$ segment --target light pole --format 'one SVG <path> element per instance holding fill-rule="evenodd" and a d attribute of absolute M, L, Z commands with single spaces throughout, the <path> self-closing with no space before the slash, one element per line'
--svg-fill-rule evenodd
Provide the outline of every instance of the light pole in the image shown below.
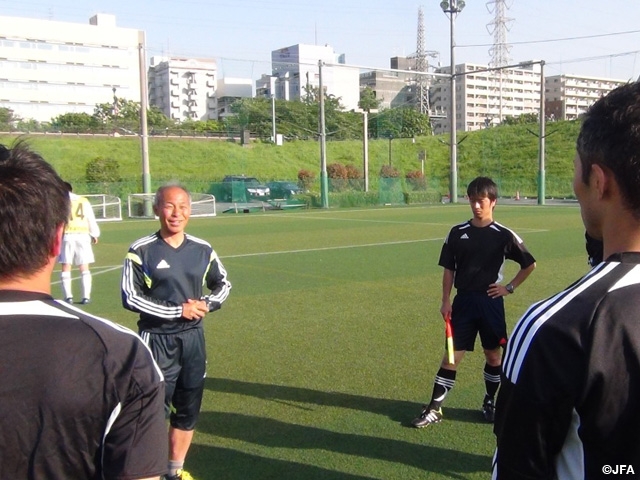
<path fill-rule="evenodd" d="M 272 92 L 271 97 L 271 103 L 272 125 L 272 142 L 277 145 L 276 136 L 276 124 L 275 103 L 275 96 Z"/>
<path fill-rule="evenodd" d="M 275 104 L 276 94 L 275 89 L 275 85 L 276 77 L 272 76 L 270 78 L 270 91 L 271 103 L 272 125 L 272 142 L 277 145 L 276 136 L 276 123 Z"/>
<path fill-rule="evenodd" d="M 390 134 L 389 137 L 389 144 L 388 159 L 388 163 L 390 167 L 392 164 L 392 145 L 393 135 Z"/>
<path fill-rule="evenodd" d="M 449 15 L 450 21 L 450 65 L 451 77 L 450 82 L 451 88 L 450 97 L 451 101 L 449 113 L 450 129 L 450 203 L 457 203 L 457 149 L 456 126 L 456 91 L 455 58 L 455 44 L 454 33 L 455 19 L 458 13 L 462 11 L 466 3 L 462 0 L 444 0 L 439 4 L 444 13 Z"/>

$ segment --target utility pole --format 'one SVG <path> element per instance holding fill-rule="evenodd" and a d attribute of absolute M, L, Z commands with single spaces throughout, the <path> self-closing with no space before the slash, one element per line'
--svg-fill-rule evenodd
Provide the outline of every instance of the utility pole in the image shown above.
<path fill-rule="evenodd" d="M 272 141 L 275 145 L 276 143 L 276 125 L 275 104 L 275 95 L 271 93 L 271 99 L 272 121 Z"/>
<path fill-rule="evenodd" d="M 327 175 L 326 152 L 326 137 L 325 116 L 324 95 L 322 69 L 324 62 L 320 60 L 318 61 L 319 79 L 319 113 L 320 133 L 319 131 L 320 141 L 321 167 L 321 173 L 320 177 L 321 185 L 321 198 L 322 208 L 328 208 L 328 182 Z"/>
<path fill-rule="evenodd" d="M 364 187 L 364 191 L 368 192 L 369 188 L 368 165 L 368 111 L 364 109 L 363 114 L 363 165 Z"/>
<path fill-rule="evenodd" d="M 140 135 L 141 143 L 142 165 L 142 175 L 143 193 L 147 194 L 151 194 L 151 185 L 149 161 L 148 142 L 148 129 L 147 120 L 148 98 L 148 87 L 146 69 L 145 46 L 145 35 L 144 31 L 139 31 L 139 59 L 140 81 L 140 120 L 141 130 Z M 145 216 L 152 216 L 152 210 L 150 202 L 145 202 Z"/>
<path fill-rule="evenodd" d="M 450 21 L 450 68 L 451 72 L 450 83 L 451 88 L 450 97 L 450 109 L 449 113 L 450 123 L 450 202 L 454 204 L 458 202 L 457 185 L 457 136 L 456 89 L 455 46 L 455 19 L 465 6 L 464 0 L 443 0 L 440 5 L 444 13 L 449 15 Z"/>
<path fill-rule="evenodd" d="M 540 96 L 539 131 L 539 166 L 538 189 L 538 205 L 545 205 L 545 197 L 546 193 L 545 188 L 546 177 L 545 170 L 545 139 L 546 135 L 545 124 L 546 121 L 545 116 L 545 82 L 544 69 L 545 61 L 540 61 L 540 77 L 541 81 Z"/>

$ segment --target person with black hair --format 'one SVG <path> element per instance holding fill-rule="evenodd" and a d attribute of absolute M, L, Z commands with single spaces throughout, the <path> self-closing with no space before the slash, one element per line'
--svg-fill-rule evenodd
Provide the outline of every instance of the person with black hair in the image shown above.
<path fill-rule="evenodd" d="M 446 352 L 435 378 L 431 400 L 412 422 L 412 426 L 420 428 L 440 422 L 443 417 L 441 406 L 446 396 L 455 384 L 457 368 L 467 351 L 473 351 L 476 338 L 479 333 L 486 361 L 483 373 L 486 391 L 481 410 L 486 421 L 492 422 L 494 418 L 495 396 L 500 383 L 501 349 L 507 342 L 507 331 L 503 297 L 512 294 L 527 278 L 535 268 L 535 260 L 519 237 L 513 231 L 494 221 L 493 214 L 498 197 L 496 184 L 488 177 L 477 177 L 468 185 L 467 192 L 473 218 L 452 228 L 446 238 L 442 247 L 439 263 L 443 268 L 441 316 L 445 319 L 449 317 L 453 331 L 454 363 L 450 363 Z M 507 259 L 514 261 L 520 265 L 520 269 L 510 282 L 503 284 L 503 265 Z M 451 303 L 451 291 L 455 285 L 457 295 Z"/>
<path fill-rule="evenodd" d="M 65 302 L 54 300 L 51 295 L 51 277 L 62 246 L 62 239 L 70 208 L 68 189 L 52 167 L 21 141 L 10 148 L 0 146 L 0 239 L 0 368 L 2 375 L 0 388 L 0 479 L 130 479 L 157 478 L 165 472 L 167 445 L 162 434 L 165 429 L 163 406 L 164 390 L 163 377 L 148 348 L 134 332 L 106 320 L 89 315 Z"/>
<path fill-rule="evenodd" d="M 602 239 L 602 259 L 589 272 L 560 292 L 531 306 L 517 324 L 507 345 L 503 362 L 503 382 L 497 399 L 495 428 L 497 444 L 493 468 L 493 479 L 596 479 L 622 475 L 638 477 L 640 469 L 640 317 L 640 83 L 630 83 L 615 89 L 594 103 L 584 115 L 577 141 L 573 186 L 587 234 L 594 239 Z"/>
<path fill-rule="evenodd" d="M 100 232 L 92 207 L 87 198 L 73 193 L 72 184 L 64 182 L 68 189 L 71 202 L 70 216 L 65 229 L 62 250 L 58 260 L 61 265 L 61 281 L 64 299 L 69 303 L 73 303 L 71 270 L 73 265 L 78 266 L 80 272 L 82 296 L 80 303 L 85 304 L 90 303 L 92 287 L 92 278 L 89 266 L 95 261 L 92 245 L 98 243 Z"/>

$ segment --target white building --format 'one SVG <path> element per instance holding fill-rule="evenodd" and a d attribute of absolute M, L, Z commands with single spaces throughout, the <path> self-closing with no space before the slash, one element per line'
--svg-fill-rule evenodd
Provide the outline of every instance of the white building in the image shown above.
<path fill-rule="evenodd" d="M 547 118 L 553 118 L 557 120 L 572 120 L 576 119 L 601 97 L 617 87 L 626 83 L 626 81 L 603 78 L 578 76 L 579 75 L 556 75 L 545 78 L 546 97 L 545 106 L 545 111 Z"/>
<path fill-rule="evenodd" d="M 482 65 L 465 63 L 456 65 L 456 130 L 461 131 L 470 131 L 485 128 L 489 125 L 499 123 L 508 116 L 516 117 L 524 114 L 539 113 L 540 101 L 541 78 L 539 65 L 534 65 L 504 69 L 501 74 L 497 71 L 483 71 L 489 67 Z M 431 103 L 431 110 L 445 112 L 445 117 L 433 119 L 433 127 L 436 134 L 449 132 L 450 88 L 450 79 L 441 77 L 430 89 Z M 438 73 L 450 74 L 450 66 L 438 69 Z"/>
<path fill-rule="evenodd" d="M 19 118 L 46 121 L 65 113 L 93 113 L 96 104 L 113 102 L 114 88 L 117 97 L 140 102 L 140 72 L 139 51 L 140 45 L 144 45 L 144 32 L 132 29 L 116 27 L 115 15 L 98 14 L 91 18 L 88 24 L 82 24 L 45 20 L 0 16 L 0 107 L 10 108 Z"/>
<path fill-rule="evenodd" d="M 291 46 L 272 51 L 272 75 L 276 77 L 274 93 L 277 99 L 292 100 L 298 100 L 305 97 L 307 87 L 319 88 L 319 62 L 323 61 L 322 74 L 323 87 L 328 95 L 339 97 L 342 105 L 347 110 L 357 109 L 359 100 L 359 70 L 345 65 L 344 55 L 337 55 L 329 45 L 322 46 L 301 44 Z"/>
<path fill-rule="evenodd" d="M 204 121 L 217 118 L 216 111 L 217 68 L 215 59 L 197 59 L 177 57 L 152 57 L 150 63 L 148 74 L 149 96 L 149 103 L 156 106 L 169 118 L 176 121 L 192 120 L 197 121 Z"/>
<path fill-rule="evenodd" d="M 230 107 L 237 100 L 243 98 L 251 98 L 253 91 L 253 83 L 251 79 L 235 78 L 226 77 L 218 80 L 218 85 L 216 95 L 216 119 L 222 119 L 231 115 L 232 115 Z"/>

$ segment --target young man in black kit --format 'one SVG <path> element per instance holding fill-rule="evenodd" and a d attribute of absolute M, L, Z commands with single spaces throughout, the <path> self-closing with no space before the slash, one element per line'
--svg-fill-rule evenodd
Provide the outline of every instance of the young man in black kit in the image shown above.
<path fill-rule="evenodd" d="M 506 349 L 503 365 L 503 382 L 497 401 L 495 430 L 497 441 L 493 479 L 597 479 L 622 476 L 637 478 L 640 473 L 640 251 L 640 83 L 631 83 L 617 88 L 596 102 L 584 115 L 577 143 L 573 186 L 588 236 L 602 243 L 602 259 L 588 273 L 562 291 L 531 306 L 515 327 Z"/>
<path fill-rule="evenodd" d="M 501 349 L 507 342 L 507 332 L 503 297 L 514 293 L 515 289 L 526 280 L 535 267 L 535 260 L 526 248 L 522 240 L 512 231 L 493 220 L 493 213 L 497 200 L 497 185 L 488 177 L 477 177 L 469 185 L 466 191 L 474 218 L 452 228 L 446 238 L 440 254 L 439 265 L 444 268 L 442 286 L 442 302 L 440 312 L 444 318 L 450 316 L 453 334 L 455 364 L 450 364 L 446 352 L 435 378 L 431 400 L 412 422 L 413 427 L 420 428 L 440 422 L 443 417 L 441 406 L 447 394 L 454 386 L 457 368 L 466 352 L 473 351 L 476 337 L 479 333 L 486 360 L 483 374 L 487 391 L 482 406 L 482 413 L 487 421 L 493 422 L 495 403 L 494 398 L 500 384 Z M 515 261 L 521 268 L 512 280 L 504 286 L 502 274 L 504 262 L 508 259 Z M 456 295 L 452 304 L 450 295 L 454 285 L 456 289 Z"/>
<path fill-rule="evenodd" d="M 222 263 L 209 243 L 184 232 L 191 214 L 191 197 L 185 188 L 175 185 L 159 187 L 155 195 L 154 212 L 159 218 L 160 230 L 133 243 L 125 259 L 121 286 L 123 307 L 140 314 L 138 325 L 140 335 L 148 344 L 165 377 L 166 389 L 165 410 L 169 419 L 169 459 L 167 479 L 186 480 L 193 478 L 182 468 L 192 440 L 202 401 L 206 369 L 206 353 L 204 333 L 204 319 L 208 313 L 219 309 L 228 296 L 231 286 Z M 210 293 L 203 292 L 205 285 Z"/>
<path fill-rule="evenodd" d="M 91 316 L 63 301 L 56 301 L 51 296 L 51 275 L 62 247 L 62 236 L 71 210 L 68 188 L 48 163 L 21 142 L 10 149 L 0 146 L 0 289 L 0 372 L 0 479 L 156 479 L 165 472 L 167 446 L 162 435 L 166 430 L 163 406 L 164 394 L 163 378 L 147 347 L 134 332 L 103 319 Z"/>

